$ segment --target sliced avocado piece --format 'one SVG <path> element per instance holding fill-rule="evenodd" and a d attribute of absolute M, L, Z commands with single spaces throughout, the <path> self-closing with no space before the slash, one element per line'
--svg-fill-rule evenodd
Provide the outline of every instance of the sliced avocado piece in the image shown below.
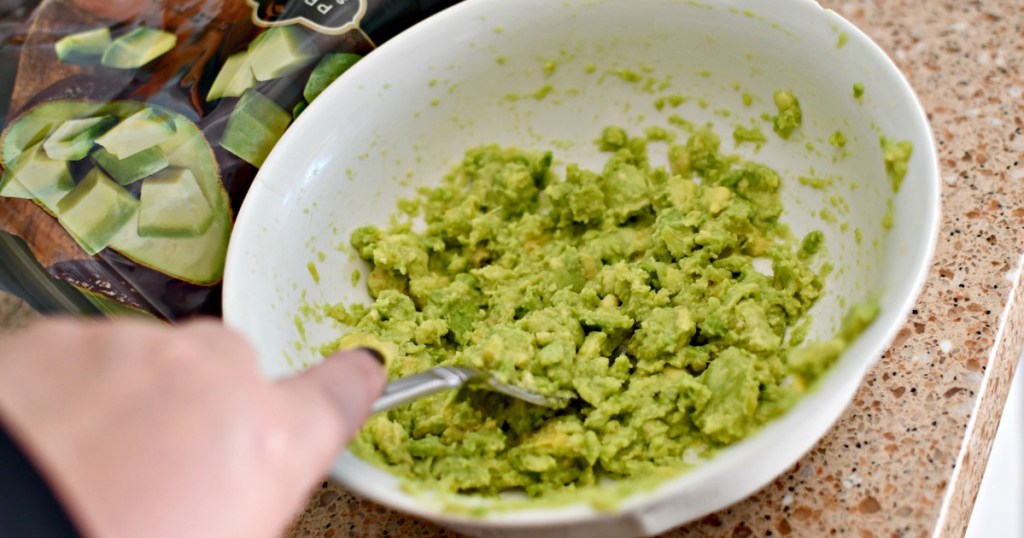
<path fill-rule="evenodd" d="M 61 62 L 79 64 L 97 63 L 112 43 L 111 35 L 108 27 L 103 27 L 64 36 L 53 45 L 57 56 Z"/>
<path fill-rule="evenodd" d="M 0 197 L 31 199 L 33 198 L 32 193 L 22 186 L 20 182 L 14 179 L 11 169 L 5 169 L 3 174 L 0 178 Z"/>
<path fill-rule="evenodd" d="M 168 167 L 168 162 L 158 147 L 147 148 L 124 159 L 120 159 L 102 147 L 93 152 L 93 160 L 114 179 L 122 185 L 128 185 L 143 178 L 154 174 Z"/>
<path fill-rule="evenodd" d="M 304 100 L 300 100 L 292 109 L 292 115 L 293 119 L 298 118 L 304 110 L 308 107 L 308 103 Z"/>
<path fill-rule="evenodd" d="M 213 221 L 208 229 L 199 236 L 174 238 L 144 237 L 139 235 L 137 226 L 125 226 L 116 236 L 110 246 L 126 257 L 140 264 L 158 270 L 176 278 L 200 285 L 213 285 L 222 279 L 226 251 L 232 223 L 232 213 L 229 199 L 220 178 L 218 165 L 213 152 L 202 132 L 187 118 L 168 111 L 167 115 L 175 120 L 176 132 L 173 137 L 160 144 L 159 148 L 172 167 L 188 168 L 193 174 L 213 210 Z M 124 102 L 116 104 L 127 109 L 129 105 L 141 107 L 139 103 Z"/>
<path fill-rule="evenodd" d="M 63 160 L 56 160 L 48 157 L 40 143 L 19 155 L 18 159 L 5 172 L 1 189 L 9 196 L 13 193 L 22 198 L 32 198 L 50 213 L 55 213 L 58 202 L 75 187 L 67 162 Z"/>
<path fill-rule="evenodd" d="M 114 40 L 102 55 L 101 64 L 110 67 L 124 69 L 132 69 L 141 67 L 174 48 L 177 42 L 176 35 L 165 31 L 146 27 L 140 27 Z"/>
<path fill-rule="evenodd" d="M 249 45 L 250 61 L 255 79 L 261 82 L 278 78 L 312 63 L 319 56 L 319 52 L 309 36 L 296 26 L 279 26 L 268 29 Z"/>
<path fill-rule="evenodd" d="M 88 254 L 92 255 L 107 247 L 116 234 L 137 214 L 139 203 L 130 193 L 111 179 L 98 168 L 93 168 L 80 183 L 57 204 L 57 212 L 58 220 Z"/>
<path fill-rule="evenodd" d="M 117 119 L 109 114 L 104 116 L 67 120 L 54 130 L 43 144 L 43 148 L 48 156 L 52 159 L 71 161 L 81 160 L 90 152 L 97 138 L 117 123 Z"/>
<path fill-rule="evenodd" d="M 11 125 L 5 134 L 8 135 L 3 138 L 3 149 L 2 160 L 5 166 L 9 166 L 17 160 L 25 148 L 29 148 L 43 141 L 56 127 L 60 123 L 56 120 L 47 118 L 34 118 Z M 16 125 L 20 129 L 13 129 Z"/>
<path fill-rule="evenodd" d="M 70 119 L 103 115 L 111 115 L 123 120 L 141 111 L 151 110 L 167 120 L 174 134 L 156 146 L 171 167 L 189 168 L 213 210 L 213 220 L 208 229 L 196 237 L 141 237 L 137 226 L 130 223 L 117 232 L 108 247 L 138 264 L 161 272 L 171 277 L 199 285 L 213 285 L 221 280 L 232 221 L 231 204 L 221 179 L 215 155 L 203 133 L 187 118 L 158 106 L 135 101 L 116 101 L 105 103 L 82 100 L 61 99 L 42 103 L 28 110 L 8 124 L 2 139 L 4 164 L 17 162 L 20 157 L 38 151 L 42 163 L 50 163 L 59 170 L 67 170 L 68 162 L 49 160 L 39 143 L 57 126 Z M 46 208 L 48 199 L 51 213 L 57 213 L 56 204 L 65 193 L 53 188 L 57 194 L 36 202 Z M 49 174 L 32 174 L 31 177 L 60 177 Z M 73 182 L 67 182 L 67 190 L 73 189 Z M 17 182 L 8 181 L 12 190 Z"/>
<path fill-rule="evenodd" d="M 255 85 L 257 81 L 252 71 L 249 51 L 241 51 L 229 57 L 225 62 L 210 88 L 207 97 L 207 102 L 226 97 L 239 97 L 247 90 Z"/>
<path fill-rule="evenodd" d="M 196 237 L 209 228 L 213 219 L 213 211 L 191 171 L 185 168 L 169 168 L 147 178 L 142 182 L 138 232 L 141 237 Z"/>
<path fill-rule="evenodd" d="M 172 137 L 175 132 L 175 123 L 166 115 L 149 108 L 145 108 L 128 117 L 96 140 L 97 143 L 119 159 L 125 159 L 144 150 L 158 145 Z"/>
<path fill-rule="evenodd" d="M 2 151 L 0 155 L 5 166 L 8 166 L 16 160 L 23 150 L 30 148 L 46 138 L 51 132 L 66 121 L 72 119 L 97 115 L 100 105 L 81 101 L 57 100 L 38 105 L 9 122 L 2 136 Z"/>
<path fill-rule="evenodd" d="M 323 57 L 314 69 L 310 76 L 304 89 L 303 95 L 306 101 L 311 103 L 325 89 L 335 80 L 357 62 L 362 56 L 352 53 L 332 53 Z"/>
<path fill-rule="evenodd" d="M 262 165 L 270 151 L 286 130 L 292 119 L 290 114 L 270 99 L 253 89 L 246 92 L 242 97 L 231 114 L 219 145 L 225 149 L 251 164 L 258 167 Z"/>

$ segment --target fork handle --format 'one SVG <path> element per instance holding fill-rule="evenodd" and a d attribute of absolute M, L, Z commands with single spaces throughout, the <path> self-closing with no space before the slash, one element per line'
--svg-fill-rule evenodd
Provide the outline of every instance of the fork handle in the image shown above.
<path fill-rule="evenodd" d="M 470 369 L 446 366 L 439 366 L 423 372 L 400 378 L 387 384 L 384 389 L 371 408 L 373 413 L 381 412 L 441 391 L 459 388 L 480 375 Z"/>

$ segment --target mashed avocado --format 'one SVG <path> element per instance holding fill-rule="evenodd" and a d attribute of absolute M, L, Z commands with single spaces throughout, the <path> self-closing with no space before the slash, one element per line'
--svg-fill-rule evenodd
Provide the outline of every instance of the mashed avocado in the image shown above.
<path fill-rule="evenodd" d="M 802 110 L 800 106 L 799 101 L 791 92 L 785 91 L 776 91 L 773 96 L 774 102 L 778 110 L 778 114 L 772 118 L 773 129 L 778 135 L 784 139 L 788 139 L 794 130 L 802 125 Z"/>
<path fill-rule="evenodd" d="M 404 219 L 388 228 L 364 227 L 352 233 L 351 244 L 372 269 L 366 281 L 374 304 L 334 307 L 334 316 L 352 329 L 334 347 L 374 344 L 386 352 L 390 377 L 396 378 L 439 365 L 474 365 L 528 389 L 571 399 L 564 409 L 541 408 L 475 388 L 439 394 L 371 418 L 352 447 L 357 454 L 414 483 L 446 491 L 491 495 L 519 489 L 534 497 L 595 484 L 600 478 L 644 478 L 678 471 L 685 460 L 738 441 L 790 407 L 874 316 L 875 310 L 858 308 L 852 327 L 827 342 L 796 349 L 786 331 L 798 325 L 822 291 L 822 276 L 810 265 L 823 240 L 820 233 L 794 239 L 780 222 L 780 176 L 770 168 L 720 152 L 720 139 L 708 128 L 698 129 L 683 143 L 669 146 L 669 170 L 649 164 L 645 138 L 629 137 L 624 129 L 608 128 L 597 143 L 610 156 L 600 172 L 569 164 L 562 178 L 551 171 L 552 154 L 489 146 L 472 149 L 439 187 L 422 191 Z M 425 227 L 411 225 L 413 214 L 425 220 Z"/>
<path fill-rule="evenodd" d="M 909 162 L 913 149 L 912 143 L 908 141 L 895 141 L 882 136 L 880 140 L 886 172 L 892 183 L 892 191 L 897 194 L 907 173 Z"/>

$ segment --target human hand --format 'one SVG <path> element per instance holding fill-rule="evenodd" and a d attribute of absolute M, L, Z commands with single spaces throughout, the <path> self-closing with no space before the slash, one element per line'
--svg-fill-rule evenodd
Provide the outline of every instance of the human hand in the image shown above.
<path fill-rule="evenodd" d="M 280 383 L 268 381 L 258 372 L 253 351 L 242 337 L 215 321 L 202 321 L 171 327 L 134 320 L 102 321 L 51 320 L 0 340 L 0 420 L 47 479 L 79 528 L 86 535 L 170 537 L 231 536 L 280 536 L 339 451 L 359 428 L 385 381 L 384 368 L 366 351 L 347 351 Z"/>

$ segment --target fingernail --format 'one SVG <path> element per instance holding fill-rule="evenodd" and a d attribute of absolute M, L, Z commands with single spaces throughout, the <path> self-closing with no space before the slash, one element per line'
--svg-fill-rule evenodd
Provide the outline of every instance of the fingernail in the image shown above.
<path fill-rule="evenodd" d="M 368 353 L 374 358 L 382 365 L 386 365 L 386 360 L 382 353 L 376 349 L 369 347 L 362 347 L 357 349 L 359 349 Z"/>

